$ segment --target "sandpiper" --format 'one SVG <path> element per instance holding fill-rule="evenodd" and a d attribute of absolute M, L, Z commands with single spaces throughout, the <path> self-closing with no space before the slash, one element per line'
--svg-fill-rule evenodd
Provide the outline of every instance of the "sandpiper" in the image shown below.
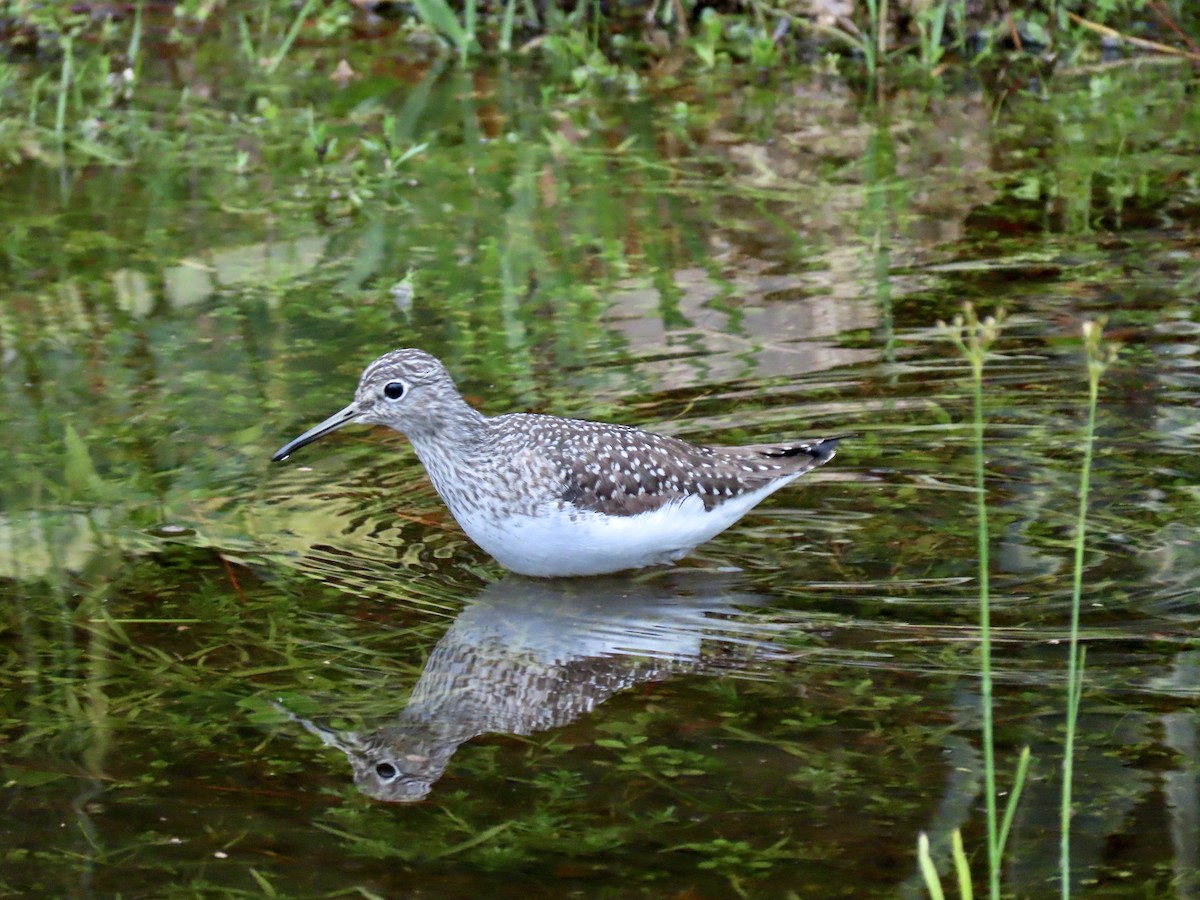
<path fill-rule="evenodd" d="M 520 574 L 545 577 L 593 575 L 673 562 L 733 524 L 761 500 L 833 457 L 839 438 L 780 444 L 706 447 L 628 426 L 526 413 L 485 416 L 465 402 L 441 361 L 420 349 L 400 349 L 385 354 L 366 367 L 350 405 L 283 446 L 272 458 L 277 462 L 324 435 L 351 423 L 386 425 L 408 437 L 439 495 L 468 536 L 504 566 Z"/>

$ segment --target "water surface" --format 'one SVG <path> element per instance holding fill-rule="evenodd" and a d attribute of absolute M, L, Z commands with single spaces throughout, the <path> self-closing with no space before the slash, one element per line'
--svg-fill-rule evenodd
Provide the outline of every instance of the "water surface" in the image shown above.
<path fill-rule="evenodd" d="M 968 367 L 935 326 L 967 301 L 1009 314 L 984 376 L 1001 783 L 1024 745 L 1032 748 L 1031 780 L 1013 826 L 1005 885 L 1017 897 L 1055 892 L 1066 635 L 1086 393 L 1079 323 L 1102 315 L 1125 349 L 1102 383 L 1084 582 L 1087 669 L 1076 764 L 1075 884 L 1088 896 L 1196 896 L 1200 888 L 1196 474 L 1200 260 L 1194 148 L 1200 124 L 1194 84 L 1133 69 L 1060 77 L 1049 96 L 995 95 L 973 85 L 867 103 L 837 80 L 804 77 L 640 96 L 546 98 L 533 76 L 429 71 L 414 79 L 375 74 L 342 88 L 312 83 L 176 108 L 163 153 L 131 152 L 128 166 L 22 164 L 3 173 L 2 376 L 6 452 L 0 459 L 2 890 L 13 895 L 547 896 L 921 896 L 914 849 L 922 830 L 940 847 L 957 826 L 983 869 L 975 527 Z M 346 404 L 365 363 L 396 345 L 435 352 L 484 411 L 531 410 L 638 424 L 700 442 L 748 442 L 852 432 L 836 460 L 781 493 L 674 569 L 576 581 L 532 581 L 507 574 L 461 535 L 398 434 L 355 427 L 273 466 L 268 457 L 285 440 Z M 309 102 L 341 142 L 322 162 L 304 141 Z M 392 163 L 353 142 L 378 133 L 389 114 L 392 147 L 424 151 Z"/>

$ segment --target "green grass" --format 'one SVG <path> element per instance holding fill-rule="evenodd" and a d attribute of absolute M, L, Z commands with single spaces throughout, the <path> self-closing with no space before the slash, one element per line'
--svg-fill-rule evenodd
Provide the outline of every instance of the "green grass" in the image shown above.
<path fill-rule="evenodd" d="M 1088 376 L 1088 408 L 1078 496 L 1079 504 L 1075 530 L 1073 574 L 1068 659 L 1065 740 L 1062 768 L 1062 791 L 1060 809 L 1060 861 L 1061 897 L 1065 900 L 1070 896 L 1070 831 L 1071 827 L 1074 749 L 1084 672 L 1085 652 L 1079 642 L 1086 529 L 1100 380 L 1106 367 L 1115 357 L 1115 348 L 1103 344 L 1103 320 L 1084 322 L 1082 329 Z"/>
<path fill-rule="evenodd" d="M 698 42 L 686 21 L 695 11 L 695 2 L 660 2 L 654 22 L 646 22 L 643 13 L 591 3 L 579 4 L 571 11 L 552 5 L 541 12 L 527 0 L 480 5 L 477 0 L 414 0 L 403 34 L 423 29 L 437 35 L 464 66 L 484 64 L 497 53 L 508 55 L 522 48 L 553 57 L 557 39 L 581 31 L 593 48 L 602 48 L 611 61 L 644 71 L 679 44 L 694 42 L 697 62 L 707 67 L 747 64 L 754 68 L 772 68 L 796 59 L 788 34 L 813 32 L 822 39 L 851 46 L 860 57 L 842 62 L 872 80 L 878 75 L 939 74 L 947 68 L 946 45 L 959 49 L 952 66 L 973 66 L 966 50 L 968 34 L 984 38 L 983 58 L 998 53 L 995 37 L 1024 31 L 1052 44 L 1057 56 L 1072 60 L 1097 56 L 1099 35 L 1121 38 L 1152 25 L 1164 31 L 1163 52 L 1194 54 L 1198 24 L 1189 10 L 1172 19 L 1161 3 L 1152 9 L 1137 0 L 1114 0 L 1090 11 L 1086 27 L 1069 18 L 1061 7 L 1036 4 L 1012 12 L 998 3 L 984 5 L 968 20 L 966 0 L 935 0 L 909 13 L 905 5 L 882 0 L 865 0 L 852 6 L 850 14 L 831 22 L 796 14 L 793 5 L 777 0 L 756 0 L 739 11 L 703 11 Z M 300 8 L 286 0 L 218 4 L 197 1 L 179 4 L 173 19 L 173 41 L 183 47 L 233 22 L 244 50 L 269 77 L 280 73 L 302 31 L 328 41 L 346 34 L 354 16 L 340 5 L 307 0 Z M 138 59 L 148 23 L 143 1 L 136 4 L 132 16 L 110 19 L 85 14 L 65 16 L 54 4 L 16 2 L 12 20 L 38 32 L 40 41 L 66 51 L 74 38 L 82 37 L 102 51 L 127 50 L 130 61 Z M 712 33 L 702 18 L 720 20 L 725 26 Z M 251 38 L 248 19 L 259 21 L 257 40 Z M 289 23 L 280 36 L 274 23 Z"/>
<path fill-rule="evenodd" d="M 989 350 L 1000 334 L 1003 313 L 980 320 L 969 302 L 949 326 L 940 325 L 970 365 L 973 406 L 972 428 L 973 432 L 976 514 L 976 547 L 978 556 L 980 692 L 983 746 L 989 895 L 995 900 L 1000 897 L 1000 878 L 1004 836 L 998 817 L 993 712 L 993 692 L 989 539 L 986 473 L 985 469 L 983 371 Z M 1009 807 L 1014 807 L 1022 786 L 1020 776 L 1009 795 Z"/>
<path fill-rule="evenodd" d="M 1001 877 L 1007 840 L 1024 785 L 1031 756 L 1029 746 L 1022 749 L 1002 820 L 998 821 L 995 751 L 988 512 L 985 462 L 983 373 L 989 350 L 1001 334 L 1002 313 L 981 320 L 969 302 L 951 324 L 938 324 L 971 366 L 972 420 L 976 490 L 976 544 L 978 556 L 980 660 L 979 669 L 985 792 L 988 892 L 992 900 L 999 900 L 1002 893 Z M 1082 327 L 1088 374 L 1088 399 L 1074 544 L 1074 558 L 1067 672 L 1066 720 L 1062 768 L 1063 779 L 1060 807 L 1060 875 L 1062 900 L 1070 897 L 1070 839 L 1074 745 L 1083 680 L 1084 654 L 1079 642 L 1082 584 L 1088 503 L 1100 378 L 1107 365 L 1113 360 L 1115 351 L 1102 342 L 1102 323 L 1088 321 Z M 945 896 L 925 833 L 918 839 L 918 862 L 923 880 L 932 900 L 941 900 Z M 969 866 L 958 829 L 953 832 L 952 856 L 961 897 L 967 900 L 973 896 Z"/>

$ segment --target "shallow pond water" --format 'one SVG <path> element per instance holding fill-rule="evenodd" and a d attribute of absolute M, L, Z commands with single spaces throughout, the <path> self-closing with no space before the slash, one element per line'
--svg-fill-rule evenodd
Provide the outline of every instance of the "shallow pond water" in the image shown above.
<path fill-rule="evenodd" d="M 1008 314 L 984 374 L 999 771 L 1006 786 L 1021 747 L 1032 748 L 1031 776 L 1011 829 L 1004 885 L 1016 897 L 1057 894 L 1058 807 L 1069 605 L 1087 390 L 1079 323 L 1102 315 L 1124 351 L 1102 379 L 1083 584 L 1086 673 L 1077 746 L 1073 881 L 1085 896 L 1196 896 L 1200 892 L 1197 400 L 1200 393 L 1198 94 L 1183 73 L 1131 69 L 1060 77 L 1050 94 L 997 96 L 980 88 L 896 94 L 870 105 L 835 78 L 691 88 L 626 100 L 595 92 L 551 100 L 529 74 L 374 74 L 339 88 L 322 82 L 154 107 L 162 121 L 123 120 L 129 165 L 27 163 L 4 173 L 1 348 L 5 453 L 0 459 L 0 739 L 3 786 L 0 892 L 62 896 L 923 896 L 914 847 L 924 831 L 940 851 L 961 827 L 978 875 L 984 869 L 978 676 L 978 579 L 969 368 L 936 326 L 968 301 Z M 839 455 L 672 569 L 566 582 L 509 576 L 459 532 L 400 436 L 358 427 L 271 465 L 277 446 L 348 402 L 361 367 L 393 346 L 420 346 L 441 356 L 468 397 L 489 413 L 523 409 L 619 421 L 713 444 L 850 432 Z M 328 152 L 314 152 L 310 102 Z"/>

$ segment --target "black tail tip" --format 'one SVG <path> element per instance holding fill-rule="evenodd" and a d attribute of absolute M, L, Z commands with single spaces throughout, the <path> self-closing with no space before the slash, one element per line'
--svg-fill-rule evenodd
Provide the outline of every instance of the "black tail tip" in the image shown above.
<path fill-rule="evenodd" d="M 814 443 L 809 446 L 809 452 L 813 458 L 821 463 L 824 463 L 834 456 L 841 440 L 844 439 L 850 435 L 841 435 L 822 439 Z"/>
<path fill-rule="evenodd" d="M 783 457 L 807 457 L 811 459 L 818 465 L 826 462 L 833 457 L 841 440 L 855 436 L 850 433 L 784 447 L 778 450 L 766 452 L 764 455 L 778 458 Z"/>
<path fill-rule="evenodd" d="M 809 448 L 814 458 L 823 463 L 833 457 L 841 441 L 856 438 L 857 433 L 843 433 L 814 442 Z"/>

